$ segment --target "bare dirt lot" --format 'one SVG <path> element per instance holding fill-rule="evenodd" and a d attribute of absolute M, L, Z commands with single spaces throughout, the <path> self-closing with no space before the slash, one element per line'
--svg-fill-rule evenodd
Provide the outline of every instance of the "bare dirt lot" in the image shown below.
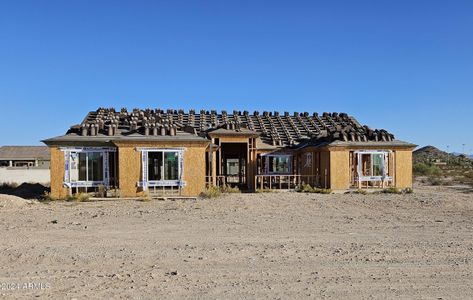
<path fill-rule="evenodd" d="M 26 201 L 12 196 L 0 195 L 0 298 L 59 298 L 63 299 L 110 298 L 235 298 L 399 298 L 425 298 L 430 299 L 473 298 L 473 194 L 471 190 L 442 187 L 418 187 L 413 194 L 403 195 L 313 194 L 287 193 L 233 194 L 216 199 L 142 202 L 129 200 L 79 203 L 71 202 L 51 202 L 47 204 Z"/>

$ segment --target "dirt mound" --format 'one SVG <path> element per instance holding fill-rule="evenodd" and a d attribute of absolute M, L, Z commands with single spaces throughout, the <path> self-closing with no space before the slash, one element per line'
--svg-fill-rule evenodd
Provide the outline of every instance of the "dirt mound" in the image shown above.
<path fill-rule="evenodd" d="M 9 209 L 20 208 L 30 204 L 34 203 L 34 201 L 24 199 L 16 196 L 3 194 L 0 194 L 0 209 Z"/>

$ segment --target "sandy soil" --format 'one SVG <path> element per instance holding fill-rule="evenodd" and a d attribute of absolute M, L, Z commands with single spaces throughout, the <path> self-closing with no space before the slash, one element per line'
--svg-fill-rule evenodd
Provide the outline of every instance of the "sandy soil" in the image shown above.
<path fill-rule="evenodd" d="M 217 199 L 143 202 L 127 200 L 84 203 L 58 202 L 44 204 L 7 196 L 0 196 L 0 298 L 30 298 L 34 297 L 70 299 L 103 298 L 194 298 L 218 299 L 265 298 L 401 298 L 432 299 L 473 298 L 473 192 L 465 190 L 442 187 L 419 187 L 413 195 L 327 195 L 290 193 L 234 194 Z"/>

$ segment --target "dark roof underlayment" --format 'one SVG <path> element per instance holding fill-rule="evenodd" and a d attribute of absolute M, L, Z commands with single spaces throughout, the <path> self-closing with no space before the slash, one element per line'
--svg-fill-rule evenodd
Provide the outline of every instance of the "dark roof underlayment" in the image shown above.
<path fill-rule="evenodd" d="M 208 139 L 208 134 L 212 132 L 226 131 L 238 134 L 259 136 L 261 142 L 273 147 L 299 147 L 305 145 L 329 144 L 336 141 L 340 142 L 361 144 L 408 145 L 412 144 L 394 140 L 394 135 L 383 129 L 379 130 L 374 130 L 362 125 L 354 118 L 344 113 L 324 113 L 320 115 L 316 113 L 310 114 L 306 112 L 300 113 L 259 112 L 237 111 L 230 113 L 222 110 L 219 114 L 216 110 L 208 111 L 202 110 L 198 112 L 190 109 L 187 113 L 183 110 L 135 109 L 128 111 L 123 107 L 119 112 L 112 108 L 100 108 L 96 111 L 89 112 L 81 124 L 72 126 L 64 136 L 50 139 L 43 141 L 47 144 L 58 141 L 143 140 L 199 140 Z"/>

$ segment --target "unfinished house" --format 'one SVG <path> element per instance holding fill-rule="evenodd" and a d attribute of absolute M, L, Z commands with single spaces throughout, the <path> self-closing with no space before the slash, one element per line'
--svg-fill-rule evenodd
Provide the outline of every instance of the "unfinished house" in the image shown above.
<path fill-rule="evenodd" d="M 234 111 L 230 113 L 223 111 L 195 111 L 148 109 L 119 110 L 101 108 L 89 113 L 81 123 L 70 128 L 65 135 L 52 138 L 43 141 L 51 149 L 51 194 L 59 199 L 72 193 L 102 190 L 119 197 L 136 197 L 144 194 L 196 196 L 208 185 L 225 185 L 238 186 L 241 190 L 255 191 L 259 189 L 295 189 L 303 184 L 335 190 L 394 187 L 405 188 L 412 186 L 412 151 L 416 145 L 394 139 L 393 135 L 384 130 L 374 130 L 362 125 L 354 118 L 344 113 L 294 113 Z"/>

